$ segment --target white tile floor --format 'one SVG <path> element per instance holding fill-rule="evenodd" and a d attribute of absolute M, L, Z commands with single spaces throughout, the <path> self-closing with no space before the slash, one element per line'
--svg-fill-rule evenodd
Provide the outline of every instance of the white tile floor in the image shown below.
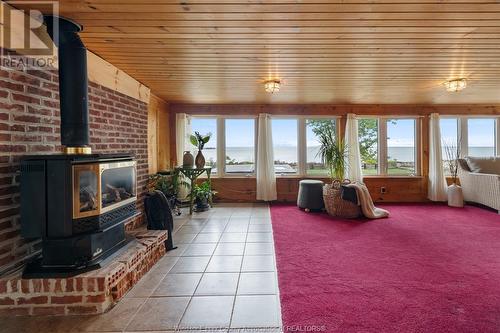
<path fill-rule="evenodd" d="M 93 316 L 2 318 L 0 332 L 18 333 L 27 332 L 170 332 L 174 331 L 191 332 L 275 333 L 281 331 L 281 319 L 270 213 L 267 205 L 238 204 L 234 205 L 220 204 L 209 211 L 191 216 L 186 214 L 175 220 L 174 241 L 178 248 L 166 254 L 113 309 L 103 315 Z"/>
<path fill-rule="evenodd" d="M 268 205 L 236 204 L 220 204 L 207 212 L 195 214 L 191 217 L 186 214 L 175 220 L 174 241 L 178 248 L 172 251 L 129 292 L 121 303 L 111 311 L 117 312 L 122 308 L 127 308 L 129 301 L 140 305 L 132 316 L 128 311 L 126 322 L 120 328 L 124 331 L 164 331 L 173 330 L 207 332 L 280 332 L 281 319 L 271 221 Z M 99 327 L 92 325 L 93 331 L 99 331 Z M 103 325 L 102 330 L 106 330 L 107 325 Z"/>

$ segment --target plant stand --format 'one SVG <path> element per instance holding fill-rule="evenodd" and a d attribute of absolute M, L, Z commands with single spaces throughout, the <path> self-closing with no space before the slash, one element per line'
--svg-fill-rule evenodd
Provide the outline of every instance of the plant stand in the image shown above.
<path fill-rule="evenodd" d="M 187 178 L 188 178 L 190 183 L 189 204 L 189 214 L 192 215 L 193 211 L 194 202 L 193 189 L 195 183 L 199 176 L 200 176 L 205 172 L 207 176 L 207 180 L 211 187 L 211 172 L 212 168 L 210 167 L 200 168 L 196 168 L 176 167 L 174 170 L 175 177 L 179 177 L 181 173 Z M 211 199 L 209 204 L 212 204 Z"/>

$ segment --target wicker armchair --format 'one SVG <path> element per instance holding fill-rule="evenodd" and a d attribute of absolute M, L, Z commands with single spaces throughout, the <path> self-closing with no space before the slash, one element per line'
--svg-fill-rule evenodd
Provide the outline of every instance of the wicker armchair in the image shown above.
<path fill-rule="evenodd" d="M 459 162 L 459 177 L 464 196 L 465 201 L 468 201 L 485 205 L 494 209 L 500 214 L 500 175 L 496 174 L 475 173 L 471 171 L 467 164 L 466 160 L 462 159 Z"/>

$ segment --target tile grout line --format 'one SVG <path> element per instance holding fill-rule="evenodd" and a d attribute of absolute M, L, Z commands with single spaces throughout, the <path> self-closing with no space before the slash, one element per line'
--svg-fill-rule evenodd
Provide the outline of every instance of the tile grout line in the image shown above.
<path fill-rule="evenodd" d="M 238 291 L 241 278 L 243 264 L 245 257 L 246 247 L 247 245 L 248 231 L 250 227 L 250 220 L 251 214 L 248 219 L 248 223 L 243 250 L 243 254 L 241 264 L 240 262 L 240 267 L 237 284 L 233 301 L 233 305 L 231 311 L 230 320 L 229 322 L 228 333 L 232 326 L 235 307 L 238 294 Z M 252 208 L 253 210 L 253 205 Z"/>
<path fill-rule="evenodd" d="M 207 272 L 207 269 L 211 261 L 215 254 L 215 252 L 219 244 L 225 229 L 229 223 L 228 221 L 225 226 L 222 232 L 220 237 L 215 246 L 214 250 L 210 256 L 210 259 L 209 259 L 207 264 L 204 269 L 200 278 L 192 295 L 191 295 L 187 305 L 183 312 L 183 313 L 175 329 L 177 331 L 182 328 L 179 327 L 186 314 L 187 310 L 189 307 L 196 293 L 203 278 Z M 203 229 L 201 229 L 196 235 L 192 242 L 189 244 L 191 245 L 199 234 L 200 234 Z M 228 326 L 227 331 L 229 331 L 229 327 Z M 233 309 L 234 307 L 234 302 L 233 304 Z M 206 329 L 208 328 L 204 328 L 202 329 Z M 207 220 L 209 219 L 208 217 Z"/>

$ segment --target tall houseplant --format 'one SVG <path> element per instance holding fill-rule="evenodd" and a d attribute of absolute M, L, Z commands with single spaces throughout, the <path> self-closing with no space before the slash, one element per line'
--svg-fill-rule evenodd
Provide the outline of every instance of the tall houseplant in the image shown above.
<path fill-rule="evenodd" d="M 337 139 L 334 128 L 327 126 L 318 134 L 318 138 L 320 145 L 317 155 L 321 158 L 323 164 L 328 168 L 329 174 L 332 180 L 337 180 L 342 181 L 344 177 L 347 166 L 347 159 L 348 151 L 347 147 L 342 139 Z"/>
<path fill-rule="evenodd" d="M 459 160 L 461 157 L 461 153 L 460 144 L 453 144 L 449 142 L 444 141 L 443 144 L 446 160 L 444 161 L 449 171 L 453 183 L 449 185 L 447 189 L 448 205 L 454 207 L 464 207 L 464 201 L 462 189 L 460 185 L 458 185 L 458 176 Z M 460 139 L 457 141 L 460 142 Z"/>
<path fill-rule="evenodd" d="M 196 131 L 194 135 L 190 135 L 190 141 L 196 148 L 197 146 L 198 151 L 197 155 L 195 159 L 195 164 L 198 169 L 204 168 L 205 164 L 205 158 L 202 153 L 202 151 L 206 143 L 208 143 L 210 139 L 212 134 L 210 133 L 203 135 Z"/>

